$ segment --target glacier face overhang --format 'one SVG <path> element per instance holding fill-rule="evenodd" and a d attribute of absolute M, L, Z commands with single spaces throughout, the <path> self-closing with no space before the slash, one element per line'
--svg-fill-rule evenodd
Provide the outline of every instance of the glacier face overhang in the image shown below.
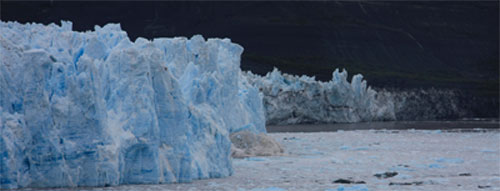
<path fill-rule="evenodd" d="M 128 184 L 187 182 L 197 179 L 228 176 L 232 174 L 229 133 L 244 130 L 256 132 L 265 132 L 265 119 L 261 93 L 249 83 L 240 70 L 240 58 L 243 48 L 227 39 L 205 39 L 199 35 L 189 39 L 181 37 L 155 39 L 151 41 L 141 38 L 132 43 L 118 24 L 109 24 L 102 27 L 96 26 L 94 31 L 80 32 L 72 31 L 72 23 L 63 21 L 60 25 L 22 24 L 15 22 L 0 22 L 0 188 L 100 186 Z"/>

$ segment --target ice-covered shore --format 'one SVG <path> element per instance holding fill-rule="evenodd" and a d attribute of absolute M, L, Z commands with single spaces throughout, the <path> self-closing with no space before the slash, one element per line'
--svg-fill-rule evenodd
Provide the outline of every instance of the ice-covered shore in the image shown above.
<path fill-rule="evenodd" d="M 243 129 L 258 133 L 265 132 L 265 121 L 262 103 L 258 90 L 250 85 L 241 74 L 239 63 L 243 48 L 227 39 L 205 39 L 199 35 L 188 38 L 158 38 L 151 41 L 141 38 L 132 43 L 118 24 L 109 24 L 102 27 L 96 26 L 94 31 L 80 32 L 72 31 L 72 22 L 62 22 L 62 25 L 22 24 L 15 22 L 0 22 L 0 188 L 98 186 L 141 183 L 187 182 L 196 179 L 230 176 L 233 171 L 231 162 L 229 133 Z"/>

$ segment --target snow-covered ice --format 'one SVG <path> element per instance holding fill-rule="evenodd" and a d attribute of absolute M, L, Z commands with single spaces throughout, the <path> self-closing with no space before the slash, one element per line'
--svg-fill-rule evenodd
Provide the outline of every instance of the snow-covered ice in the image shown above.
<path fill-rule="evenodd" d="M 232 176 L 221 179 L 209 179 L 197 181 L 191 183 L 156 185 L 127 185 L 115 187 L 108 187 L 81 189 L 97 191 L 102 190 L 204 190 L 226 190 L 231 191 L 235 190 L 248 191 L 254 190 L 323 191 L 344 191 L 429 190 L 453 191 L 458 190 L 500 190 L 500 132 L 496 130 L 491 130 L 472 132 L 457 132 L 443 131 L 439 133 L 426 130 L 357 130 L 355 131 L 321 132 L 313 133 L 271 133 L 267 134 L 283 145 L 286 151 L 285 156 L 259 157 L 253 157 L 246 159 L 234 159 L 234 172 Z M 366 184 L 337 184 L 332 182 L 338 179 L 350 179 L 358 181 L 364 181 Z M 386 172 L 398 172 L 395 176 L 384 178 L 374 176 Z M 439 164 L 439 168 L 434 167 Z"/>
<path fill-rule="evenodd" d="M 205 39 L 201 36 L 168 38 L 158 38 L 151 41 L 141 38 L 132 43 L 118 24 L 109 24 L 102 27 L 96 26 L 94 31 L 80 32 L 72 31 L 72 22 L 62 22 L 61 25 L 22 24 L 15 22 L 0 22 L 0 188 L 98 186 L 122 184 L 188 182 L 194 179 L 224 177 L 232 174 L 229 133 L 244 130 L 261 133 L 266 131 L 263 105 L 258 89 L 251 86 L 241 74 L 239 63 L 243 48 L 227 39 Z"/>

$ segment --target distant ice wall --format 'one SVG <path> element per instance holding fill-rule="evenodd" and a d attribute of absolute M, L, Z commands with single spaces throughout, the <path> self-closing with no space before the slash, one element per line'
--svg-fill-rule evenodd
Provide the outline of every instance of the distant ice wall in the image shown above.
<path fill-rule="evenodd" d="M 340 72 L 337 68 L 332 75 L 332 80 L 325 82 L 318 81 L 313 77 L 284 74 L 276 69 L 264 76 L 252 74 L 250 71 L 245 73 L 250 82 L 258 88 L 264 95 L 264 103 L 268 125 L 278 125 L 312 123 L 347 123 L 367 121 L 402 120 L 435 120 L 458 119 L 472 115 L 466 106 L 476 103 L 480 103 L 481 100 L 473 100 L 461 97 L 460 91 L 441 89 L 412 89 L 408 90 L 382 89 L 374 90 L 367 86 L 367 82 L 362 79 L 362 75 L 358 74 L 353 76 L 351 82 L 347 81 L 347 71 Z M 469 103 L 463 103 L 464 99 Z"/>
<path fill-rule="evenodd" d="M 244 129 L 258 133 L 265 132 L 265 121 L 261 95 L 257 89 L 251 86 L 241 74 L 239 66 L 243 48 L 227 39 L 204 39 L 200 35 L 192 38 L 161 38 L 150 41 L 140 38 L 132 43 L 118 24 L 109 24 L 102 27 L 96 26 L 94 31 L 73 32 L 71 22 L 62 22 L 62 25 L 21 24 L 14 22 L 0 22 L 0 188 L 99 186 L 124 184 L 186 182 L 196 179 L 227 176 L 232 174 L 229 133 Z"/>
<path fill-rule="evenodd" d="M 332 75 L 332 80 L 325 82 L 317 81 L 314 77 L 302 76 L 301 77 L 287 74 L 283 74 L 275 68 L 273 71 L 264 76 L 255 75 L 250 72 L 245 74 L 251 83 L 257 87 L 264 95 L 264 103 L 266 114 L 267 124 L 276 125 L 306 123 L 346 123 L 377 120 L 395 120 L 394 107 L 392 100 L 381 100 L 377 99 L 377 92 L 368 87 L 361 74 L 354 75 L 350 83 L 347 80 L 347 71 L 343 71 L 335 70 Z"/>

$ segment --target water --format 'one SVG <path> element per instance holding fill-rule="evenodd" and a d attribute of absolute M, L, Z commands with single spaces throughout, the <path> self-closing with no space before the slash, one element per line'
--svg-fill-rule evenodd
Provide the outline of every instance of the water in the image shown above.
<path fill-rule="evenodd" d="M 40 189 L 27 188 L 22 190 L 82 190 L 89 191 L 122 190 L 162 191 L 166 190 L 179 191 L 191 190 L 195 191 L 246 190 L 296 190 L 300 191 L 321 190 L 338 190 L 345 187 L 355 191 L 358 186 L 362 186 L 359 190 L 448 190 L 476 190 L 480 187 L 492 190 L 500 190 L 500 141 L 499 120 L 464 120 L 459 121 L 374 122 L 368 123 L 272 126 L 267 127 L 270 136 L 284 146 L 285 152 L 284 156 L 256 157 L 248 159 L 233 159 L 234 174 L 228 178 L 197 180 L 191 183 L 147 185 L 126 185 L 107 187 Z M 350 177 L 358 181 L 366 181 L 364 185 L 350 185 L 334 184 L 335 180 Z M 398 172 L 397 176 L 380 180 L 373 174 L 385 172 Z M 398 186 L 390 183 L 412 183 L 421 181 L 420 185 Z M 464 176 L 459 174 L 469 174 Z"/>
<path fill-rule="evenodd" d="M 293 125 L 271 126 L 267 126 L 266 128 L 269 133 L 278 132 L 329 132 L 355 130 L 407 130 L 411 129 L 420 130 L 440 130 L 454 132 L 464 132 L 487 131 L 500 131 L 500 125 L 498 119 L 465 119 L 467 120 L 453 121 L 399 121 L 377 122 L 350 123 L 328 124 L 303 124 Z"/>

